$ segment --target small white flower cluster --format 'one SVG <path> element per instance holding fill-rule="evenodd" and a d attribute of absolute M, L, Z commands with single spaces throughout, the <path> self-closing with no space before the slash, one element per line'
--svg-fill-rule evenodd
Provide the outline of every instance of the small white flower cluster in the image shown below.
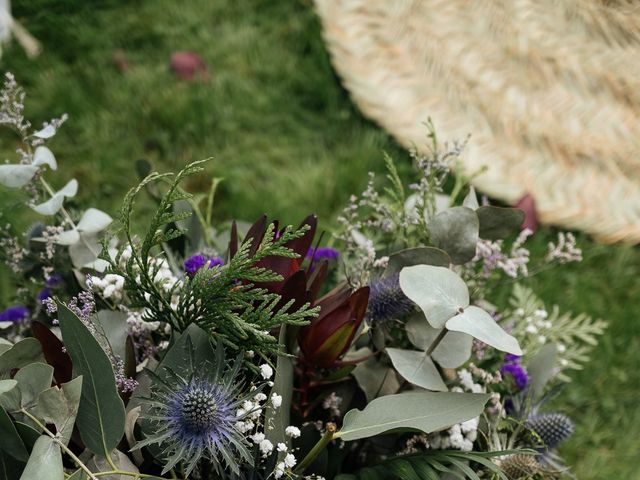
<path fill-rule="evenodd" d="M 430 448 L 438 450 L 441 449 L 453 449 L 465 451 L 473 451 L 473 444 L 476 440 L 479 421 L 478 417 L 459 424 L 454 425 L 445 431 L 433 433 L 428 435 L 428 441 Z"/>
<path fill-rule="evenodd" d="M 122 300 L 124 293 L 124 277 L 116 274 L 109 274 L 104 275 L 102 278 L 96 276 L 92 278 L 92 291 L 100 295 L 105 299 L 110 299 L 116 302 L 118 302 Z"/>
<path fill-rule="evenodd" d="M 15 273 L 21 273 L 22 269 L 21 265 L 24 258 L 28 251 L 22 247 L 17 239 L 10 236 L 4 238 L 0 238 L 0 247 L 5 253 L 5 261 L 8 267 Z M 9 225 L 7 225 L 6 230 L 9 231 Z"/>
<path fill-rule="evenodd" d="M 545 344 L 547 339 L 545 332 L 552 328 L 552 323 L 548 319 L 548 312 L 543 309 L 537 309 L 530 315 L 526 315 L 524 309 L 518 308 L 514 313 L 518 316 L 523 318 L 526 325 L 524 328 L 526 333 L 535 337 L 538 343 Z"/>
<path fill-rule="evenodd" d="M 486 393 L 486 388 L 482 385 L 474 382 L 473 375 L 469 370 L 465 369 L 461 369 L 457 372 L 459 381 L 460 381 L 461 387 L 453 387 L 451 391 L 458 392 L 466 392 L 464 391 L 475 393 Z"/>
<path fill-rule="evenodd" d="M 341 412 L 339 407 L 342 403 L 343 399 L 341 397 L 337 396 L 335 392 L 333 392 L 325 398 L 323 402 L 322 406 L 325 410 L 329 410 L 330 415 L 335 418 L 340 416 Z"/>
<path fill-rule="evenodd" d="M 548 252 L 545 258 L 545 262 L 557 262 L 562 264 L 572 262 L 578 262 L 583 260 L 581 249 L 577 247 L 577 243 L 573 234 L 561 232 L 558 235 L 558 243 L 549 242 L 548 247 Z"/>

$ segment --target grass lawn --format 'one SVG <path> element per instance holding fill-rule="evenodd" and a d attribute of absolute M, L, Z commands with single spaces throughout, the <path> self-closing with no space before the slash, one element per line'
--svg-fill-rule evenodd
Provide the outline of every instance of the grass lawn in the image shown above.
<path fill-rule="evenodd" d="M 153 161 L 159 170 L 175 170 L 189 160 L 214 156 L 208 172 L 226 178 L 219 192 L 217 216 L 251 219 L 264 211 L 293 224 L 313 210 L 328 226 L 350 194 L 363 190 L 367 170 L 383 170 L 381 151 L 386 150 L 397 158 L 407 158 L 388 135 L 361 117 L 334 75 L 320 36 L 320 27 L 309 4 L 295 0 L 173 1 L 14 0 L 14 14 L 44 45 L 44 53 L 35 61 L 27 60 L 19 47 L 5 49 L 1 71 L 12 71 L 27 90 L 27 116 L 37 124 L 67 111 L 71 118 L 50 145 L 59 161 L 58 185 L 73 175 L 80 181 L 79 198 L 85 203 L 115 213 L 123 194 L 134 184 L 133 163 L 141 157 Z M 629 479 L 637 477 L 636 457 L 640 449 L 640 280 L 640 254 L 637 249 L 599 246 L 581 235 L 584 262 L 540 274 L 526 281 L 548 302 L 610 320 L 610 329 L 585 370 L 565 389 L 562 406 L 577 422 L 577 433 L 563 451 L 580 479 Z M 169 69 L 170 54 L 180 49 L 198 52 L 209 66 L 209 80 L 192 83 L 181 82 Z M 556 235 L 552 229 L 543 229 L 531 241 L 535 255 L 543 255 L 548 241 Z M 124 74 L 115 68 L 112 58 L 115 50 L 122 50 L 130 66 Z M 0 302 L 7 303 L 10 294 L 6 280 L 0 280 Z M 0 150 L 7 158 L 15 145 L 3 135 Z"/>

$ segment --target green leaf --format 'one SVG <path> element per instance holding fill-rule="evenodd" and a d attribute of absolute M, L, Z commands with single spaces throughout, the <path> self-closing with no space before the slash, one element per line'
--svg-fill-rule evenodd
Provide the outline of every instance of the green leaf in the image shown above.
<path fill-rule="evenodd" d="M 34 165 L 1 164 L 0 167 L 0 184 L 10 188 L 20 188 L 29 183 L 38 170 L 38 167 Z"/>
<path fill-rule="evenodd" d="M 17 385 L 17 381 L 13 379 L 8 379 L 6 380 L 0 380 L 0 395 L 13 389 Z"/>
<path fill-rule="evenodd" d="M 107 356 L 91 333 L 75 314 L 62 304 L 58 304 L 60 326 L 65 345 L 73 361 L 75 371 L 83 377 L 81 399 L 76 422 L 85 446 L 96 454 L 106 456 L 120 441 L 124 433 L 125 412 L 123 404 L 117 390 L 113 369 Z"/>
<path fill-rule="evenodd" d="M 446 322 L 446 328 L 453 331 L 466 333 L 495 348 L 516 355 L 522 355 L 523 353 L 518 343 L 517 339 L 505 332 L 489 314 L 481 308 L 474 306 L 468 306 L 464 311 Z"/>
<path fill-rule="evenodd" d="M 11 390 L 0 397 L 0 403 L 6 408 L 12 411 L 16 411 L 22 408 L 29 409 L 34 407 L 39 394 L 44 390 L 50 387 L 53 379 L 53 367 L 44 363 L 32 363 L 20 369 L 14 377 L 18 384 L 17 388 Z"/>
<path fill-rule="evenodd" d="M 514 208 L 506 208 L 491 206 L 483 206 L 475 210 L 479 221 L 479 232 L 480 238 L 491 240 L 496 240 L 505 238 L 513 233 L 518 232 L 524 220 L 524 211 Z"/>
<path fill-rule="evenodd" d="M 288 355 L 279 355 L 277 360 L 275 372 L 274 384 L 271 392 L 282 396 L 282 403 L 280 408 L 274 409 L 270 402 L 266 412 L 265 420 L 265 424 L 274 429 L 265 428 L 266 437 L 275 445 L 279 443 L 286 443 L 285 428 L 290 425 L 290 413 L 292 398 L 293 386 L 294 368 L 293 359 Z M 286 345 L 287 329 L 283 324 L 280 332 L 279 341 L 282 345 Z"/>
<path fill-rule="evenodd" d="M 102 211 L 94 208 L 89 208 L 84 213 L 77 225 L 77 230 L 84 233 L 97 233 L 107 228 L 114 220 L 109 215 Z"/>
<path fill-rule="evenodd" d="M 78 180 L 72 179 L 60 190 L 52 195 L 50 199 L 36 206 L 32 207 L 33 210 L 42 215 L 47 215 L 47 216 L 56 214 L 62 207 L 65 198 L 75 196 L 78 188 Z"/>
<path fill-rule="evenodd" d="M 479 208 L 476 192 L 473 186 L 469 186 L 469 191 L 466 197 L 464 198 L 462 206 L 469 208 L 475 211 Z"/>
<path fill-rule="evenodd" d="M 367 405 L 362 411 L 355 409 L 348 411 L 344 418 L 342 428 L 334 437 L 349 441 L 371 437 L 388 431 L 400 429 L 418 430 L 427 433 L 441 430 L 479 415 L 490 398 L 490 394 L 471 394 L 440 392 L 410 392 L 377 398 Z"/>
<path fill-rule="evenodd" d="M 4 408 L 0 408 L 0 451 L 5 453 L 22 462 L 27 462 L 29 455 L 21 438 L 18 433 L 16 428 L 9 415 Z"/>
<path fill-rule="evenodd" d="M 125 358 L 125 344 L 128 333 L 127 316 L 124 312 L 119 311 L 101 310 L 97 312 L 97 319 L 102 328 L 113 353 L 123 359 Z"/>
<path fill-rule="evenodd" d="M 470 358 L 473 344 L 473 337 L 464 333 L 449 331 L 433 351 L 431 357 L 444 368 L 457 368 L 463 364 Z M 442 329 L 436 329 L 430 326 L 424 317 L 414 316 L 404 325 L 409 339 L 416 347 L 426 351 L 429 347 L 442 331 Z"/>
<path fill-rule="evenodd" d="M 15 425 L 17 431 L 28 450 L 32 450 L 35 443 L 42 433 L 40 428 L 37 430 L 31 426 L 16 420 Z"/>
<path fill-rule="evenodd" d="M 543 346 L 533 358 L 528 363 L 526 367 L 529 378 L 529 383 L 528 388 L 534 397 L 534 399 L 541 394 L 546 384 L 552 377 L 554 373 L 554 368 L 556 363 L 557 351 L 556 344 L 550 343 Z"/>
<path fill-rule="evenodd" d="M 469 295 L 467 286 L 459 276 L 448 268 L 425 265 L 417 265 L 403 268 L 399 277 L 400 286 L 404 294 L 421 308 L 431 326 L 438 329 L 443 327 L 448 320 L 458 313 L 460 309 L 469 305 Z"/>
<path fill-rule="evenodd" d="M 429 356 L 423 351 L 408 350 L 393 348 L 387 348 L 386 351 L 390 358 L 395 368 L 401 376 L 414 385 L 430 390 L 439 391 L 446 391 L 448 390 L 438 370 Z"/>
<path fill-rule="evenodd" d="M 428 229 L 431 240 L 434 246 L 447 252 L 455 264 L 462 264 L 472 259 L 475 255 L 476 249 L 476 245 L 479 239 L 479 222 L 478 217 L 472 209 L 465 207 L 452 207 L 436 214 L 432 220 L 428 223 Z"/>
<path fill-rule="evenodd" d="M 11 369 L 18 369 L 34 362 L 44 361 L 41 345 L 37 339 L 33 338 L 27 338 L 18 342 L 0 355 L 0 376 L 6 375 Z"/>
<path fill-rule="evenodd" d="M 397 375 L 394 369 L 382 364 L 376 358 L 368 358 L 365 362 L 359 363 L 352 373 L 369 402 L 379 397 L 396 393 L 400 387 Z"/>
<path fill-rule="evenodd" d="M 64 473 L 60 448 L 59 446 L 51 437 L 43 435 L 36 442 L 30 457 L 20 479 L 21 480 L 64 480 Z"/>
<path fill-rule="evenodd" d="M 36 415 L 43 419 L 48 423 L 55 424 L 57 433 L 60 437 L 62 442 L 67 445 L 72 433 L 78 409 L 81 396 L 82 380 L 82 375 L 63 385 L 61 389 L 55 386 L 44 391 L 39 394 Z"/>
<path fill-rule="evenodd" d="M 6 454 L 2 451 L 0 451 L 0 480 L 15 480 L 17 475 L 21 473 L 25 465 L 25 462 L 20 462 L 14 458 Z"/>
<path fill-rule="evenodd" d="M 451 259 L 445 251 L 432 247 L 417 247 L 399 251 L 390 255 L 388 265 L 383 275 L 387 276 L 399 273 L 405 267 L 416 265 L 430 265 L 443 267 L 447 267 L 451 264 Z"/>

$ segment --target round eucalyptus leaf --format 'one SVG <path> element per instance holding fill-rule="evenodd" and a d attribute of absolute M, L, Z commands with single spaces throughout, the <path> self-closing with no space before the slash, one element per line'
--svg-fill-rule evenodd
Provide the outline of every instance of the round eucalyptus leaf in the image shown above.
<path fill-rule="evenodd" d="M 61 453 L 59 444 L 52 438 L 46 435 L 42 435 L 36 442 L 20 480 L 30 480 L 34 479 L 43 480 L 64 480 L 64 473 Z"/>
<path fill-rule="evenodd" d="M 473 210 L 477 210 L 479 208 L 479 204 L 477 200 L 477 197 L 476 192 L 473 186 L 470 186 L 469 191 L 463 202 L 462 206 L 467 207 Z"/>
<path fill-rule="evenodd" d="M 387 348 L 386 351 L 390 358 L 394 367 L 401 376 L 414 385 L 433 391 L 446 391 L 448 390 L 438 370 L 430 357 L 423 351 L 419 351 L 391 348 Z"/>
<path fill-rule="evenodd" d="M 449 256 L 445 251 L 432 247 L 417 247 L 399 251 L 390 255 L 388 265 L 383 276 L 387 276 L 399 273 L 404 267 L 416 265 L 431 265 L 435 266 L 448 267 L 452 261 Z"/>
<path fill-rule="evenodd" d="M 72 179 L 60 190 L 53 195 L 49 200 L 33 207 L 33 210 L 42 215 L 53 215 L 61 209 L 65 197 L 72 197 L 76 195 L 78 187 L 78 182 L 74 179 Z"/>
<path fill-rule="evenodd" d="M 56 130 L 54 126 L 51 125 L 47 125 L 42 129 L 34 133 L 33 132 L 33 136 L 43 139 L 47 139 L 52 137 L 56 134 Z"/>
<path fill-rule="evenodd" d="M 47 165 L 53 170 L 57 170 L 57 163 L 54 155 L 48 147 L 41 145 L 36 148 L 34 152 L 33 160 L 32 165 L 36 166 Z"/>
<path fill-rule="evenodd" d="M 63 245 L 68 246 L 76 244 L 80 241 L 80 236 L 79 232 L 75 229 L 64 231 L 56 236 L 55 241 L 58 245 Z"/>
<path fill-rule="evenodd" d="M 454 207 L 445 210 L 435 215 L 428 225 L 428 229 L 433 245 L 447 252 L 455 264 L 462 264 L 472 259 L 475 255 L 476 249 L 476 245 L 479 239 L 479 223 L 477 215 L 472 209 L 465 207 Z"/>
<path fill-rule="evenodd" d="M 462 332 L 472 336 L 485 343 L 499 350 L 516 355 L 522 355 L 523 353 L 517 340 L 502 329 L 488 313 L 480 308 L 474 306 L 470 306 L 461 313 L 452 318 L 446 322 L 446 328 L 452 331 Z"/>
<path fill-rule="evenodd" d="M 20 188 L 29 183 L 38 170 L 38 167 L 34 165 L 22 165 L 4 164 L 0 166 L 0 184 L 10 188 Z"/>
<path fill-rule="evenodd" d="M 464 333 L 459 332 L 449 331 L 434 350 L 431 355 L 432 359 L 445 368 L 458 368 L 470 358 L 473 341 L 473 337 Z M 418 348 L 427 350 L 429 347 L 443 330 L 432 328 L 424 318 L 413 317 L 405 325 L 409 340 Z"/>
<path fill-rule="evenodd" d="M 505 238 L 514 233 L 519 231 L 524 219 L 524 211 L 514 208 L 507 208 L 491 206 L 484 206 L 477 209 L 476 213 L 478 217 L 480 228 L 479 233 L 481 238 L 491 240 L 496 240 Z"/>
<path fill-rule="evenodd" d="M 399 277 L 400 286 L 404 294 L 421 308 L 431 326 L 438 329 L 443 327 L 447 321 L 461 309 L 469 305 L 469 295 L 467 286 L 459 276 L 448 268 L 425 265 L 417 265 L 406 267 L 401 270 Z"/>
<path fill-rule="evenodd" d="M 78 222 L 77 227 L 78 231 L 85 233 L 96 233 L 101 231 L 111 224 L 113 220 L 111 216 L 100 210 L 95 208 L 89 208 L 84 213 L 80 221 Z"/>

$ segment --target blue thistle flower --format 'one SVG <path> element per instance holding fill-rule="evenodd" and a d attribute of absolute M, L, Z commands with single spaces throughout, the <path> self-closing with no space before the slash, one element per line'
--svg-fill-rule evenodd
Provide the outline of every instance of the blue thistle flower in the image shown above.
<path fill-rule="evenodd" d="M 377 322 L 382 322 L 399 318 L 413 310 L 414 304 L 402 291 L 399 284 L 399 275 L 396 274 L 381 278 L 371 283 L 367 311 L 367 315 L 370 321 Z"/>
<path fill-rule="evenodd" d="M 561 443 L 570 438 L 574 430 L 574 425 L 571 419 L 566 415 L 559 413 L 544 413 L 530 416 L 526 423 L 527 428 L 535 432 L 541 439 L 548 449 L 554 449 Z"/>
<path fill-rule="evenodd" d="M 259 390 L 254 390 L 244 395 L 241 394 L 241 385 L 235 382 L 242 365 L 242 355 L 238 356 L 234 364 L 226 370 L 222 347 L 218 347 L 218 363 L 215 367 L 205 363 L 196 373 L 193 369 L 188 375 L 183 376 L 165 367 L 163 376 L 151 373 L 153 380 L 151 397 L 143 400 L 149 408 L 140 417 L 149 421 L 154 432 L 134 447 L 138 448 L 157 443 L 162 449 L 162 455 L 166 461 L 162 474 L 166 473 L 179 463 L 184 464 L 187 477 L 201 459 L 209 460 L 220 477 L 227 469 L 235 474 L 239 474 L 239 464 L 252 464 L 253 460 L 242 433 L 235 428 L 235 424 L 244 417 L 236 414 L 241 403 L 257 394 Z"/>

